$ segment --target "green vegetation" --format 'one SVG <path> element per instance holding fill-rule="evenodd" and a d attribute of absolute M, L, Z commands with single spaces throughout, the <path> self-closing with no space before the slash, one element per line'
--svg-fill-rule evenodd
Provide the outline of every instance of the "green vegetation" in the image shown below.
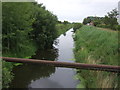
<path fill-rule="evenodd" d="M 44 49 L 51 48 L 52 45 L 54 40 L 57 36 L 56 24 L 57 22 L 57 17 L 47 10 L 45 10 L 45 7 L 44 7 L 40 4 L 37 5 L 36 2 L 33 7 L 34 15 L 33 13 L 34 17 L 35 20 L 32 25 L 33 29 L 30 33 L 30 37 L 31 37 L 35 44 L 38 49 Z"/>
<path fill-rule="evenodd" d="M 3 18 L 2 22 L 3 26 L 2 31 L 2 52 L 3 56 L 12 57 L 21 57 L 19 58 L 30 56 L 33 54 L 34 54 L 35 50 L 32 44 L 32 42 L 29 37 L 29 33 L 32 29 L 32 27 L 31 27 L 34 20 L 33 19 L 32 17 L 31 19 L 32 14 L 31 7 L 32 3 L 9 3 L 5 2 L 7 3 L 2 3 L 2 9 L 3 7 L 2 14 L 2 18 Z M 10 63 L 3 62 L 3 88 L 4 88 L 8 87 L 8 83 L 11 81 L 12 77 L 13 77 L 11 72 L 13 65 L 14 64 Z"/>
<path fill-rule="evenodd" d="M 2 80 L 3 78 L 2 83 L 2 87 L 4 88 L 8 88 L 9 87 L 8 83 L 9 85 L 9 81 L 10 83 L 13 78 L 13 73 L 11 73 L 13 66 L 13 64 L 12 63 L 4 62 L 3 60 L 2 71 L 3 71 L 2 76 L 3 77 Z"/>
<path fill-rule="evenodd" d="M 83 24 L 85 25 L 93 21 L 95 24 L 96 27 L 96 24 L 100 23 L 102 21 L 103 17 L 99 17 L 95 16 L 97 17 L 89 16 L 83 20 Z"/>
<path fill-rule="evenodd" d="M 35 3 L 29 2 L 3 2 L 2 5 L 3 10 L 2 11 L 2 22 L 3 26 L 2 31 L 2 43 L 3 49 L 2 47 L 3 56 L 6 57 L 13 57 L 24 58 L 28 58 L 32 55 L 34 55 L 36 50 L 38 49 L 43 50 L 49 48 L 51 48 L 54 40 L 56 38 L 61 34 L 65 32 L 70 28 L 71 28 L 71 26 L 69 22 L 65 21 L 63 23 L 59 24 L 58 25 L 58 21 L 57 17 L 47 10 L 45 8 L 42 4 L 38 4 L 34 2 Z M 14 66 L 20 65 L 18 63 L 12 64 L 14 63 L 3 62 L 3 88 L 8 88 L 9 86 L 8 84 L 10 83 L 13 77 L 13 74 L 11 73 L 13 65 Z"/>
<path fill-rule="evenodd" d="M 100 17 L 94 16 L 96 17 L 90 16 L 88 17 L 83 20 L 83 24 L 85 25 L 92 22 L 94 25 L 95 26 L 105 28 L 109 28 L 113 30 L 120 30 L 119 28 L 120 26 L 118 24 L 117 19 L 118 13 L 117 9 L 113 9 L 113 10 L 107 13 L 108 14 L 104 16 L 106 17 Z"/>
<path fill-rule="evenodd" d="M 105 25 L 109 28 L 114 29 L 112 30 L 116 30 L 116 25 L 118 25 L 117 19 L 118 11 L 115 9 L 111 10 L 113 11 L 108 12 L 108 15 L 105 16 L 103 22 L 104 20 Z"/>
<path fill-rule="evenodd" d="M 78 29 L 82 27 L 83 25 L 80 23 L 74 23 L 73 28 L 74 32 Z"/>
<path fill-rule="evenodd" d="M 54 15 L 49 11 L 41 4 L 37 4 L 36 2 L 32 3 L 33 2 L 3 2 L 2 5 L 3 10 L 2 11 L 2 41 L 2 52 L 4 57 L 9 57 L 28 58 L 32 56 L 30 55 L 34 55 L 36 50 L 38 49 L 40 50 L 44 50 L 52 47 L 53 42 L 60 34 L 64 34 L 67 30 L 73 27 L 74 31 L 75 33 L 76 31 L 75 39 L 75 43 L 76 47 L 75 50 L 75 54 L 76 62 L 95 64 L 103 64 L 114 65 L 118 65 L 118 36 L 117 32 L 111 32 L 107 30 L 102 30 L 95 27 L 89 26 L 84 26 L 80 23 L 74 23 L 72 24 L 67 21 L 62 22 L 57 20 L 57 16 Z M 78 73 L 77 78 L 83 81 L 80 82 L 84 85 L 80 85 L 77 87 L 88 87 L 95 88 L 93 87 L 100 88 L 98 87 L 107 88 L 114 88 L 118 87 L 118 86 L 117 82 L 118 78 L 117 74 L 110 73 L 106 72 L 99 72 L 82 70 L 78 70 Z M 117 20 L 116 18 L 118 14 L 116 9 L 115 9 L 109 13 L 104 17 L 88 17 L 84 19 L 83 24 L 85 24 L 93 22 L 94 26 L 106 28 L 110 28 L 116 30 L 120 30 L 120 25 L 118 25 Z M 21 64 L 17 63 L 12 63 L 4 62 L 3 60 L 3 69 L 2 67 L 3 73 L 3 88 L 8 88 L 11 81 L 14 77 L 14 76 L 11 72 L 13 67 Z"/>
<path fill-rule="evenodd" d="M 58 23 L 57 25 L 56 23 L 56 28 L 58 35 L 58 36 L 65 33 L 65 32 L 71 28 L 72 28 L 72 24 L 66 24 Z"/>
<path fill-rule="evenodd" d="M 114 65 L 118 65 L 118 33 L 116 32 L 111 31 L 111 32 L 106 30 L 102 30 L 92 26 L 84 26 L 78 30 L 77 31 L 75 37 L 75 54 L 76 62 L 92 64 L 97 64 Z M 119 87 L 118 82 L 118 75 L 114 73 L 105 72 L 101 71 L 100 71 L 82 70 L 78 70 L 78 76 L 80 76 L 82 76 L 78 77 L 81 81 L 81 78 L 82 77 L 82 79 L 81 83 L 78 85 L 78 87 L 82 86 L 80 85 L 81 84 L 85 85 L 86 88 L 117 88 Z"/>

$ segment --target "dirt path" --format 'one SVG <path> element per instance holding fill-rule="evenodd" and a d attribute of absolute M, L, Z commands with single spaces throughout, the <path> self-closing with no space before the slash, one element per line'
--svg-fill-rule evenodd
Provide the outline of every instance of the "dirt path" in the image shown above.
<path fill-rule="evenodd" d="M 117 31 L 106 28 L 101 28 L 97 27 L 98 29 L 107 31 L 112 32 L 119 32 Z"/>

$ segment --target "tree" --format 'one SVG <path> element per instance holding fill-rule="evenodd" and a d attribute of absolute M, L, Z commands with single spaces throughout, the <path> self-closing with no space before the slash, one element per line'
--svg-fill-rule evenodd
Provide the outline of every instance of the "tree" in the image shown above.
<path fill-rule="evenodd" d="M 114 28 L 116 24 L 117 25 L 118 25 L 117 18 L 118 13 L 117 9 L 113 9 L 112 11 L 108 12 L 108 15 L 105 15 L 104 20 L 104 22 L 109 28 L 114 29 L 116 28 Z"/>
<path fill-rule="evenodd" d="M 69 22 L 68 21 L 64 21 L 63 24 L 69 24 Z"/>
<path fill-rule="evenodd" d="M 54 40 L 57 36 L 56 26 L 57 18 L 57 17 L 47 10 L 45 8 L 42 4 L 37 4 L 35 1 L 34 3 L 28 2 L 3 2 L 2 5 L 2 25 L 3 23 L 2 32 L 2 50 L 3 56 L 12 57 L 25 58 L 34 55 L 35 52 L 38 46 L 40 50 L 41 49 L 51 48 L 52 45 Z M 6 88 L 6 87 L 11 80 L 12 78 L 12 74 L 10 73 L 12 69 L 13 64 L 11 64 L 3 62 L 3 76 L 4 74 L 3 81 L 3 87 Z"/>
<path fill-rule="evenodd" d="M 28 35 L 31 30 L 32 32 L 32 27 L 31 27 L 34 20 L 33 16 L 32 18 L 32 13 L 31 9 L 32 3 L 25 3 L 19 2 L 21 3 L 13 2 L 15 3 L 9 2 L 10 3 L 6 2 L 5 2 L 2 7 L 3 9 L 2 15 L 3 19 L 2 23 L 3 25 L 2 31 L 3 37 L 2 39 L 3 43 L 3 55 L 4 53 L 8 53 L 10 52 L 16 56 L 19 57 L 30 55 L 31 55 L 30 52 L 33 53 L 31 49 L 32 49 L 31 46 L 33 44 L 29 43 L 32 41 L 30 40 Z"/>
<path fill-rule="evenodd" d="M 91 19 L 88 17 L 83 20 L 83 24 L 85 25 L 91 22 Z"/>
<path fill-rule="evenodd" d="M 104 17 L 96 17 L 90 16 L 86 18 L 84 18 L 83 23 L 85 25 L 93 21 L 94 22 L 97 24 L 100 20 L 100 23 L 103 18 Z"/>
<path fill-rule="evenodd" d="M 57 36 L 56 26 L 55 28 L 57 21 L 57 17 L 47 10 L 44 10 L 46 9 L 41 6 L 43 5 L 35 4 L 34 3 L 34 8 L 33 6 L 35 13 L 34 11 L 35 19 L 35 20 L 32 26 L 33 30 L 31 33 L 32 38 L 36 44 L 36 46 L 40 49 L 42 49 L 51 48 L 54 40 Z"/>
<path fill-rule="evenodd" d="M 30 38 L 29 37 L 29 33 L 33 30 L 32 28 L 32 24 L 34 20 L 32 11 L 31 9 L 32 3 L 28 2 L 27 3 L 17 2 L 3 2 L 2 5 L 2 36 L 2 52 L 3 56 L 12 57 L 24 58 L 30 56 L 34 54 L 36 49 L 34 48 Z M 2 72 L 3 70 L 3 80 L 2 85 L 3 83 L 3 88 L 8 88 L 8 86 L 11 81 L 13 77 L 11 71 L 12 71 L 13 63 L 4 62 L 3 60 L 2 64 L 3 62 Z"/>
<path fill-rule="evenodd" d="M 93 23 L 94 21 L 94 26 L 98 26 L 98 25 L 102 24 L 102 21 L 100 20 L 94 20 Z"/>

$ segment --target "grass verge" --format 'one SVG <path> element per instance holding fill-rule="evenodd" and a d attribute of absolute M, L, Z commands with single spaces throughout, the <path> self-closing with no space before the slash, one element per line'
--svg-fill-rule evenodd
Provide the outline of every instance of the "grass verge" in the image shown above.
<path fill-rule="evenodd" d="M 114 65 L 118 65 L 118 33 L 116 32 L 111 32 L 107 30 L 102 30 L 95 27 L 89 26 L 83 26 L 83 27 L 77 30 L 75 37 L 75 50 L 74 50 L 76 62 L 91 64 L 99 64 Z M 83 85 L 84 84 L 86 88 L 117 88 L 119 87 L 118 83 L 119 85 L 118 78 L 119 80 L 119 75 L 114 73 L 107 72 L 101 71 L 83 70 L 78 70 L 78 75 L 83 78 L 82 80 L 78 77 L 81 82 L 78 86 L 80 86 L 84 81 Z"/>

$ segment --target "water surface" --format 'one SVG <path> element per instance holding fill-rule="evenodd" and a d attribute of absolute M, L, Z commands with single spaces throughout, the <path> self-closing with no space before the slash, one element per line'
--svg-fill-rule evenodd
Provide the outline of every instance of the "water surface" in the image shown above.
<path fill-rule="evenodd" d="M 74 69 L 70 68 L 64 68 L 51 66 L 47 65 L 35 64 L 23 64 L 25 65 L 15 67 L 13 68 L 13 72 L 15 76 L 14 79 L 10 85 L 10 88 L 29 88 L 27 89 L 34 88 L 75 88 L 79 81 L 78 82 L 75 78 L 74 80 L 74 74 L 75 76 L 76 72 Z M 43 59 L 47 60 L 68 62 L 75 62 L 72 60 L 74 57 L 73 50 L 74 46 L 74 42 L 72 36 L 73 32 L 73 29 L 70 29 L 70 30 L 60 36 L 55 40 L 53 45 L 53 49 L 52 49 L 41 51 L 38 50 L 36 53 L 37 54 L 31 57 L 34 59 Z"/>

